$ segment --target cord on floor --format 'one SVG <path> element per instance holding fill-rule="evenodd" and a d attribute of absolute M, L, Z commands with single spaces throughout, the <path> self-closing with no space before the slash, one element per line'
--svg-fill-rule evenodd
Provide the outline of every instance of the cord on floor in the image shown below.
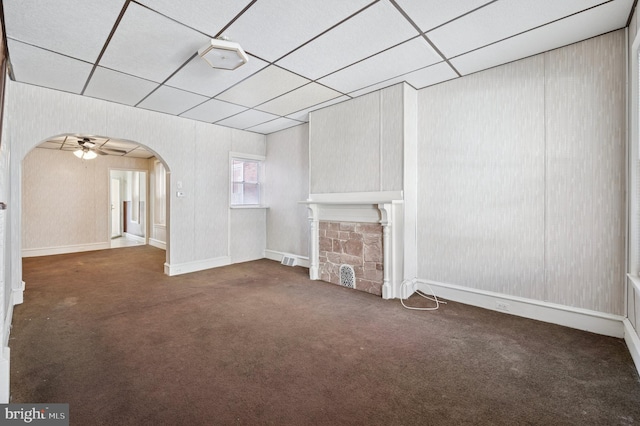
<path fill-rule="evenodd" d="M 415 307 L 407 306 L 404 302 L 402 295 L 406 293 L 404 291 L 409 281 L 405 280 L 401 285 L 401 292 L 400 299 L 402 306 L 409 310 L 428 311 L 437 310 L 441 304 L 446 304 L 447 302 L 439 299 L 435 294 L 432 289 L 428 284 L 424 284 L 428 287 L 432 294 L 432 297 L 424 293 L 419 290 L 417 290 L 413 293 L 436 303 L 436 306 L 431 308 L 425 307 Z"/>

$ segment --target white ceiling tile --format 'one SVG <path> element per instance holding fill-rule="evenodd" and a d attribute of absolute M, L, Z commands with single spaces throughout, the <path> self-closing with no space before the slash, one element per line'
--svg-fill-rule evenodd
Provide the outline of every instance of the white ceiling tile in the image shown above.
<path fill-rule="evenodd" d="M 37 146 L 38 148 L 53 149 L 60 150 L 62 146 L 62 143 L 60 142 L 47 141 L 42 143 Z"/>
<path fill-rule="evenodd" d="M 277 64 L 314 80 L 416 36 L 417 31 L 401 14 L 396 8 L 386 1 L 380 1 L 372 6 L 331 30 L 279 61 Z"/>
<path fill-rule="evenodd" d="M 247 130 L 258 133 L 267 134 L 282 130 L 298 125 L 304 124 L 298 121 L 282 117 L 277 119 L 246 129 Z"/>
<path fill-rule="evenodd" d="M 4 0 L 3 4 L 7 38 L 8 37 L 89 62 L 94 62 L 100 53 L 124 4 L 124 0 L 86 0 L 82 1 L 66 0 L 57 0 L 53 2 L 37 0 Z"/>
<path fill-rule="evenodd" d="M 99 65 L 157 82 L 162 82 L 174 72 L 204 45 L 209 42 L 210 38 L 132 2 L 128 8 L 101 60 Z"/>
<path fill-rule="evenodd" d="M 7 44 L 10 51 L 13 72 L 17 81 L 74 93 L 80 93 L 83 88 L 92 69 L 92 65 L 87 63 L 9 39 Z"/>
<path fill-rule="evenodd" d="M 233 71 L 212 68 L 201 57 L 196 56 L 183 68 L 168 80 L 166 84 L 174 87 L 212 97 L 222 92 L 228 88 L 253 74 L 268 65 L 268 63 L 259 59 L 250 56 L 248 63 Z"/>
<path fill-rule="evenodd" d="M 533 55 L 586 39 L 607 32 L 626 21 L 632 0 L 617 0 L 587 11 L 528 32 L 506 40 L 455 58 L 451 62 L 461 74 L 468 74 Z"/>
<path fill-rule="evenodd" d="M 404 74 L 441 61 L 442 59 L 421 36 L 355 64 L 319 80 L 321 83 L 345 93 L 351 92 L 360 88 Z"/>
<path fill-rule="evenodd" d="M 440 63 L 429 66 L 419 70 L 378 83 L 349 93 L 349 96 L 356 97 L 403 82 L 407 82 L 416 89 L 420 89 L 432 85 L 458 77 L 454 70 L 445 62 Z"/>
<path fill-rule="evenodd" d="M 221 94 L 215 98 L 248 107 L 253 107 L 310 82 L 309 80 L 275 66 L 269 66 Z"/>
<path fill-rule="evenodd" d="M 510 0 L 508 1 L 498 1 L 439 28 L 427 34 L 434 44 L 449 58 L 453 57 L 539 26 L 551 21 L 559 19 L 601 3 L 601 0 L 539 0 L 535 1 L 527 0 Z M 626 20 L 620 24 L 624 26 Z"/>
<path fill-rule="evenodd" d="M 229 103 L 212 99 L 180 115 L 183 117 L 206 122 L 212 123 L 233 115 L 237 114 L 246 110 L 248 108 Z"/>
<path fill-rule="evenodd" d="M 239 42 L 247 52 L 254 52 L 266 60 L 273 61 L 281 57 L 369 4 L 372 0 L 324 0 L 320 2 L 316 0 L 261 0 L 256 3 L 227 29 L 226 34 L 233 40 Z"/>
<path fill-rule="evenodd" d="M 206 34 L 214 38 L 222 29 L 226 25 L 252 1 L 250 0 L 237 0 L 233 1 L 217 0 L 189 0 L 188 5 L 183 2 L 172 0 L 140 0 L 139 2 L 160 13 Z"/>
<path fill-rule="evenodd" d="M 272 100 L 264 104 L 258 106 L 257 109 L 279 115 L 286 115 L 340 96 L 343 94 L 317 83 L 310 83 L 293 91 Z"/>
<path fill-rule="evenodd" d="M 440 63 L 418 70 L 403 76 L 405 81 L 415 88 L 419 89 L 458 77 L 454 70 L 445 62 L 440 62 Z"/>
<path fill-rule="evenodd" d="M 345 101 L 351 99 L 349 96 L 344 95 L 337 98 L 331 100 L 305 109 L 291 114 L 287 115 L 287 117 L 298 121 L 305 122 L 309 121 L 309 112 L 317 110 L 331 105 Z"/>
<path fill-rule="evenodd" d="M 140 103 L 139 107 L 156 111 L 177 115 L 207 100 L 207 98 L 203 96 L 166 86 L 162 86 Z"/>
<path fill-rule="evenodd" d="M 217 122 L 216 124 L 239 129 L 244 129 L 258 125 L 278 118 L 278 116 L 264 112 L 250 109 L 236 115 Z"/>
<path fill-rule="evenodd" d="M 129 151 L 138 147 L 139 145 L 129 142 L 113 139 L 103 140 L 97 139 L 95 142 L 98 147 L 103 148 L 121 150 Z"/>
<path fill-rule="evenodd" d="M 125 155 L 126 157 L 139 158 L 147 158 L 147 159 L 151 158 L 155 156 L 156 155 L 151 152 L 146 150 L 143 148 L 139 147 L 129 152 Z"/>
<path fill-rule="evenodd" d="M 157 87 L 158 83 L 153 82 L 100 67 L 97 67 L 86 89 L 84 94 L 88 96 L 120 103 L 132 106 L 136 104 Z"/>
<path fill-rule="evenodd" d="M 489 0 L 458 0 L 454 1 L 448 0 L 396 0 L 399 5 L 421 29 L 423 31 L 427 31 L 434 28 L 486 4 L 491 3 Z"/>

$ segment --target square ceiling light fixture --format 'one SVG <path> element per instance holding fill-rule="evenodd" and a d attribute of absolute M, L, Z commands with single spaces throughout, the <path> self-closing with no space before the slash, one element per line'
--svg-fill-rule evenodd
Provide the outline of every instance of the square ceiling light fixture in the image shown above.
<path fill-rule="evenodd" d="M 221 69 L 234 70 L 248 62 L 248 57 L 242 48 L 238 43 L 230 41 L 225 38 L 220 39 L 211 39 L 210 43 L 199 50 L 198 55 L 204 59 L 211 67 Z"/>

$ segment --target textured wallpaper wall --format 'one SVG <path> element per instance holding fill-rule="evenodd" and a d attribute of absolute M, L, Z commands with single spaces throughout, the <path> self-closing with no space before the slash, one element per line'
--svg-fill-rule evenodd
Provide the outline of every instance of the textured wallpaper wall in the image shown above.
<path fill-rule="evenodd" d="M 170 199 L 168 260 L 171 265 L 210 259 L 229 255 L 229 238 L 230 226 L 228 206 L 228 153 L 229 149 L 265 153 L 265 136 L 222 127 L 71 94 L 18 83 L 10 82 L 7 88 L 6 133 L 12 148 L 11 176 L 21 176 L 21 159 L 36 145 L 47 138 L 62 133 L 85 133 L 135 141 L 148 147 L 164 160 L 170 173 L 169 188 Z M 256 244 L 264 251 L 264 227 L 254 240 L 245 237 L 243 244 L 236 247 L 238 257 L 245 257 L 242 249 L 254 254 Z M 14 206 L 21 204 L 21 185 L 12 185 L 12 213 L 21 214 Z M 12 237 L 18 240 L 16 247 L 20 246 L 20 219 L 12 217 Z M 176 198 L 177 182 L 181 182 L 186 197 Z M 14 259 L 13 268 L 20 276 L 19 259 Z"/>
<path fill-rule="evenodd" d="M 309 125 L 305 124 L 271 134 L 267 136 L 267 158 L 265 166 L 265 173 L 266 203 L 269 207 L 266 218 L 267 232 L 267 249 L 285 253 L 308 256 L 309 237 L 308 232 L 308 211 L 305 205 L 298 204 L 309 196 Z"/>
<path fill-rule="evenodd" d="M 310 145 L 310 193 L 320 193 L 364 192 L 402 189 L 403 133 L 403 86 L 400 84 L 310 113 L 309 135 Z"/>
<path fill-rule="evenodd" d="M 419 91 L 418 274 L 420 278 L 617 314 L 623 314 L 624 240 L 624 159 L 625 139 L 624 68 L 625 64 L 624 31 L 619 31 Z"/>

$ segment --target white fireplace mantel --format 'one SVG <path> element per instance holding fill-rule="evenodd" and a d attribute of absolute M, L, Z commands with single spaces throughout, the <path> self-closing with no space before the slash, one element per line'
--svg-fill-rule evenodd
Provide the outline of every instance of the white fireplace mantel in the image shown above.
<path fill-rule="evenodd" d="M 380 223 L 383 228 L 383 277 L 382 297 L 388 299 L 400 297 L 401 293 L 403 254 L 402 238 L 403 234 L 403 191 L 381 191 L 377 192 L 338 193 L 310 194 L 309 198 L 300 204 L 306 204 L 309 210 L 310 236 L 309 272 L 311 280 L 319 280 L 319 230 L 318 226 L 320 221 L 335 221 Z"/>

